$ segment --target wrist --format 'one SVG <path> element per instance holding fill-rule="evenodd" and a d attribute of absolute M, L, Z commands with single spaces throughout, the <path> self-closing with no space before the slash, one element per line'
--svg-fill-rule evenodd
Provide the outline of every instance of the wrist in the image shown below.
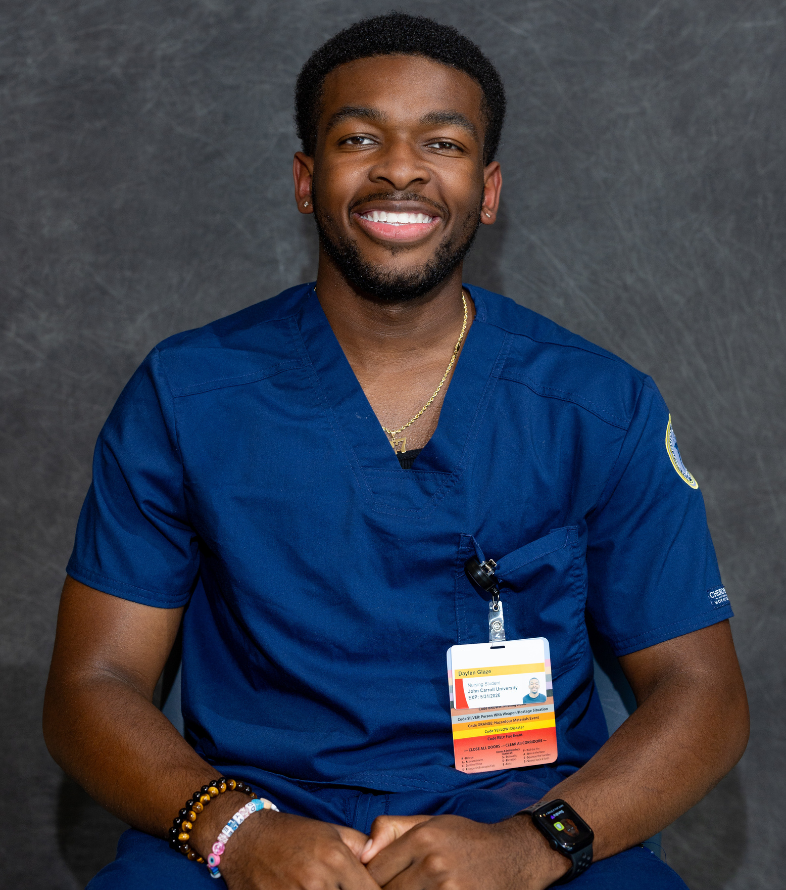
<path fill-rule="evenodd" d="M 533 823 L 531 817 L 528 813 L 520 813 L 513 816 L 502 824 L 509 824 L 517 836 L 517 847 L 526 859 L 526 866 L 528 874 L 535 878 L 537 887 L 545 888 L 550 886 L 565 875 L 569 871 L 571 864 L 564 856 L 552 848 L 546 839 Z"/>
<path fill-rule="evenodd" d="M 190 843 L 193 849 L 206 861 L 219 834 L 232 816 L 250 800 L 250 796 L 238 791 L 227 791 L 219 797 L 213 800 L 197 820 L 191 833 Z"/>

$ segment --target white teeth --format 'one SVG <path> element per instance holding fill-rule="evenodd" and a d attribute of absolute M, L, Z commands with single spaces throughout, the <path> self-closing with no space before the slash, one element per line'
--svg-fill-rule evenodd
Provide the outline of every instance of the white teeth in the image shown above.
<path fill-rule="evenodd" d="M 425 224 L 430 223 L 434 218 L 422 213 L 397 213 L 375 210 L 362 214 L 365 219 L 375 222 L 381 222 L 398 225 L 409 224 Z"/>

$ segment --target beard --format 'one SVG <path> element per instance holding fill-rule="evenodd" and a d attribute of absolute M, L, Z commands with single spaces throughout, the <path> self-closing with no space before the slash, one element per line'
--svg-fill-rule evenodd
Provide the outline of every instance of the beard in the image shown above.
<path fill-rule="evenodd" d="M 403 271 L 391 271 L 369 262 L 362 257 L 355 243 L 345 236 L 336 234 L 337 227 L 330 215 L 321 211 L 314 186 L 312 190 L 312 204 L 321 247 L 334 263 L 344 278 L 364 296 L 379 302 L 389 304 L 410 302 L 428 293 L 439 285 L 461 264 L 471 247 L 480 224 L 481 207 L 467 215 L 453 237 L 446 235 L 438 246 L 432 258 L 425 263 Z M 408 194 L 386 195 L 374 195 L 373 199 L 422 200 L 421 196 Z M 394 245 L 389 248 L 392 256 L 407 250 L 405 246 Z"/>

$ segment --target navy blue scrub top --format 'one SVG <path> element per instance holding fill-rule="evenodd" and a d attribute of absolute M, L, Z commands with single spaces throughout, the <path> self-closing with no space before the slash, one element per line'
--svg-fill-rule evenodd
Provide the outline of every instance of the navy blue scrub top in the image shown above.
<path fill-rule="evenodd" d="M 488 641 L 487 604 L 464 577 L 463 562 L 478 550 L 499 563 L 508 638 L 544 636 L 550 641 L 559 756 L 556 766 L 521 770 L 522 778 L 548 788 L 589 759 L 608 737 L 592 676 L 588 622 L 621 656 L 731 617 L 709 534 L 701 494 L 679 459 L 665 404 L 652 381 L 626 363 L 504 297 L 469 286 L 477 311 L 447 393 L 436 431 L 409 471 L 401 468 L 321 309 L 312 285 L 302 285 L 200 329 L 173 336 L 154 349 L 126 386 L 100 436 L 68 574 L 92 588 L 156 608 L 187 606 L 183 630 L 183 704 L 187 738 L 206 759 L 265 788 L 287 779 L 391 791 L 459 789 L 479 780 L 454 769 L 445 654 L 452 644 Z"/>

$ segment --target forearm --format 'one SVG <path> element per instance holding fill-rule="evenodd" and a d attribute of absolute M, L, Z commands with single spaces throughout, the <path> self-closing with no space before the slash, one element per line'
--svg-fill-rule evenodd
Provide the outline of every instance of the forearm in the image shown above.
<path fill-rule="evenodd" d="M 219 776 L 214 769 L 198 755 L 152 703 L 153 692 L 175 638 L 182 616 L 182 609 L 155 609 L 113 597 L 68 578 L 63 590 L 56 639 L 44 707 L 44 736 L 52 757 L 98 801 L 130 825 L 162 838 L 166 836 L 178 811 L 195 791 Z M 215 839 L 222 825 L 215 826 L 230 808 L 229 816 L 247 799 L 241 794 L 227 792 L 205 809 L 197 821 L 192 837 L 200 854 L 203 832 Z"/>
<path fill-rule="evenodd" d="M 594 859 L 605 858 L 639 843 L 658 832 L 696 803 L 732 768 L 744 751 L 748 735 L 747 701 L 735 658 L 728 669 L 721 670 L 711 661 L 666 671 L 652 685 L 643 689 L 643 699 L 635 712 L 584 767 L 552 789 L 544 799 L 565 798 L 595 831 Z M 701 632 L 708 638 L 721 638 L 725 632 L 721 626 Z"/>
<path fill-rule="evenodd" d="M 92 797 L 128 824 L 158 837 L 166 837 L 173 819 L 193 792 L 219 776 L 216 770 L 196 753 L 144 693 L 125 680 L 107 674 L 83 679 L 51 680 L 47 688 L 44 718 L 45 737 L 51 754 L 63 769 L 85 788 Z M 214 838 L 226 820 L 216 827 L 227 809 L 233 812 L 247 800 L 242 794 L 227 794 L 206 808 L 195 826 L 193 841 L 198 850 L 202 846 L 199 841 L 203 833 Z"/>

